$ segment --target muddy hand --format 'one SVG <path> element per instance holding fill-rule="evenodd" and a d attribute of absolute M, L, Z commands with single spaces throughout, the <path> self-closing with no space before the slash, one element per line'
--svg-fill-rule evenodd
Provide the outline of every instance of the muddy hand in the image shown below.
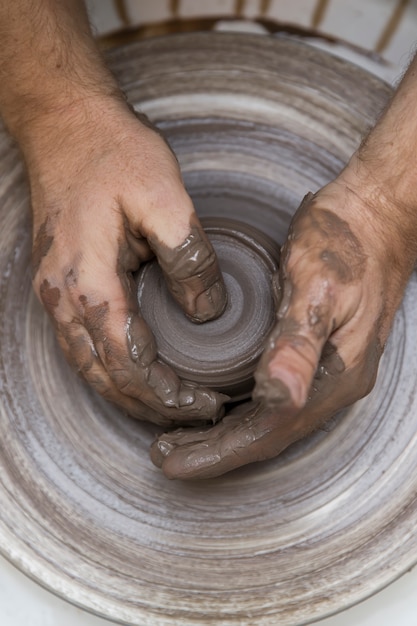
<path fill-rule="evenodd" d="M 139 312 L 133 274 L 141 263 L 156 254 L 172 292 L 188 316 L 198 323 L 218 316 L 224 308 L 226 295 L 214 252 L 195 214 L 192 203 L 183 186 L 177 162 L 164 140 L 145 123 L 140 122 L 121 100 L 94 103 L 95 110 L 76 114 L 67 123 L 61 118 L 54 124 L 48 119 L 48 130 L 25 152 L 31 184 L 34 224 L 33 269 L 35 290 L 53 321 L 59 342 L 69 360 L 83 377 L 103 396 L 122 407 L 133 416 L 166 425 L 204 420 L 216 420 L 225 398 L 209 390 L 180 380 L 173 370 L 158 360 L 154 338 Z"/>
<path fill-rule="evenodd" d="M 373 387 L 380 357 L 412 266 L 411 260 L 395 263 L 394 247 L 400 248 L 393 229 L 387 234 L 385 223 L 378 224 L 378 214 L 372 205 L 364 203 L 350 183 L 348 172 L 315 195 L 308 194 L 293 219 L 283 251 L 278 283 L 281 295 L 276 326 L 269 339 L 257 371 L 253 401 L 211 428 L 181 430 L 161 436 L 152 449 L 152 460 L 171 478 L 206 478 L 216 476 L 247 463 L 274 457 L 289 445 L 317 428 L 340 409 L 363 397 Z"/>

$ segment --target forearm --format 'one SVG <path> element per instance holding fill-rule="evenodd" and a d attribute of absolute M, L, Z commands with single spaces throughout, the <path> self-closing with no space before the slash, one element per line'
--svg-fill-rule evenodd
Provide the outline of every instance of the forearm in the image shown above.
<path fill-rule="evenodd" d="M 393 235 L 398 234 L 399 243 L 402 247 L 402 255 L 408 253 L 415 263 L 417 256 L 417 55 L 409 67 L 394 96 L 376 125 L 353 156 L 347 168 L 342 174 L 341 178 L 360 192 L 363 200 L 371 206 L 377 206 L 380 214 L 385 221 L 388 229 L 390 224 L 394 224 Z"/>
<path fill-rule="evenodd" d="M 51 113 L 58 114 L 76 109 L 87 99 L 95 95 L 99 97 L 120 93 L 115 80 L 103 63 L 91 33 L 83 0 L 8 0 L 0 3 L 0 111 L 11 133 L 22 143 L 28 141 L 34 127 Z"/>
<path fill-rule="evenodd" d="M 417 175 L 416 167 L 417 155 L 416 149 L 417 145 L 417 55 L 410 65 L 400 84 L 394 96 L 375 127 L 362 144 L 358 152 L 359 159 L 369 167 L 379 171 L 385 187 L 396 191 L 399 195 L 399 200 L 405 204 L 415 204 Z"/>

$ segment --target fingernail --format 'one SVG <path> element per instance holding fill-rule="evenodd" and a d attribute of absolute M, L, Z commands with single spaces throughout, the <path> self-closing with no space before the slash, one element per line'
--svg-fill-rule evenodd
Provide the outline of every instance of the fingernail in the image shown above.
<path fill-rule="evenodd" d="M 227 293 L 223 281 L 217 281 L 206 291 L 199 295 L 195 303 L 195 312 L 191 318 L 194 321 L 199 322 L 203 322 L 218 318 L 225 310 L 227 303 Z"/>
<path fill-rule="evenodd" d="M 170 453 L 174 447 L 172 445 L 162 440 L 156 440 L 152 445 L 150 451 L 150 455 L 152 463 L 158 468 L 162 468 L 163 463 L 165 459 Z"/>
<path fill-rule="evenodd" d="M 171 453 L 175 446 L 163 440 L 159 440 L 157 443 L 157 446 L 160 453 L 165 457 L 166 457 Z"/>
<path fill-rule="evenodd" d="M 192 405 L 195 401 L 195 388 L 187 386 L 183 381 L 179 394 L 179 406 L 181 407 L 188 406 Z"/>
<path fill-rule="evenodd" d="M 165 407 L 170 407 L 179 408 L 179 400 L 180 380 L 173 370 L 165 364 L 159 361 L 154 361 L 148 371 L 147 383 L 152 390 Z"/>
<path fill-rule="evenodd" d="M 287 386 L 281 380 L 277 379 L 266 378 L 259 374 L 255 374 L 256 384 L 252 396 L 254 400 L 261 400 L 265 401 L 266 405 L 271 408 L 289 406 L 293 403 L 293 399 Z"/>

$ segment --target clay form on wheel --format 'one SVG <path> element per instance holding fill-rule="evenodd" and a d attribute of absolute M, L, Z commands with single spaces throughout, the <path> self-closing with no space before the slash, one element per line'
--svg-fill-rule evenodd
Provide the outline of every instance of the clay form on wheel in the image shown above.
<path fill-rule="evenodd" d="M 160 358 L 173 367 L 180 377 L 217 389 L 236 401 L 249 396 L 253 386 L 253 375 L 267 337 L 275 319 L 272 289 L 272 277 L 278 266 L 279 248 L 274 242 L 254 228 L 238 221 L 222 218 L 213 218 L 203 223 L 216 251 L 228 294 L 226 309 L 218 319 L 202 324 L 195 324 L 189 321 L 168 291 L 161 271 L 156 261 L 147 263 L 140 272 L 138 279 L 138 299 L 141 313 L 150 326 L 156 339 Z"/>

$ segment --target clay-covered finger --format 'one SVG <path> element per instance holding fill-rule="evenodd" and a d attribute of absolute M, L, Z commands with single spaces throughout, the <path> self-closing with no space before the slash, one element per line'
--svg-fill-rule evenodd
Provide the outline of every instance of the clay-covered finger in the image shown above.
<path fill-rule="evenodd" d="M 312 381 L 319 362 L 321 352 L 328 335 L 319 339 L 305 324 L 294 319 L 280 321 L 270 336 L 255 375 L 256 384 L 253 394 L 254 399 L 264 400 L 271 407 L 276 409 L 296 412 L 305 404 Z"/>
<path fill-rule="evenodd" d="M 66 340 L 61 342 L 68 358 L 88 382 L 105 397 L 123 407 L 137 417 L 161 423 L 161 414 L 165 425 L 182 423 L 215 422 L 223 413 L 223 405 L 227 397 L 205 388 L 181 380 L 171 368 L 159 360 L 153 335 L 138 310 L 133 282 L 123 273 L 120 278 L 103 270 L 101 285 L 106 286 L 106 292 L 102 294 L 87 281 L 85 275 L 79 276 L 68 289 L 62 290 L 45 278 L 40 286 L 40 299 L 54 322 L 58 336 Z M 80 328 L 85 330 L 80 341 Z M 150 409 L 142 411 L 142 404 Z"/>
<path fill-rule="evenodd" d="M 105 300 L 95 304 L 86 297 L 81 298 L 83 322 L 103 366 L 118 391 L 124 395 L 139 400 L 173 423 L 201 421 L 215 421 L 222 412 L 222 408 L 226 397 L 208 389 L 182 381 L 170 367 L 160 361 L 157 356 L 157 350 L 152 333 L 138 311 L 126 311 L 123 295 L 118 302 L 115 298 L 111 304 Z"/>
<path fill-rule="evenodd" d="M 189 479 L 212 478 L 247 464 L 275 457 L 291 444 L 319 428 L 338 411 L 367 394 L 374 384 L 381 349 L 373 335 L 366 338 L 366 349 L 354 367 L 346 367 L 335 346 L 327 343 L 323 351 L 321 362 L 315 373 L 306 404 L 299 412 L 272 409 L 259 402 L 253 402 L 240 405 L 235 411 L 213 427 L 201 429 L 194 428 L 182 429 L 161 435 L 154 443 L 151 450 L 151 459 L 156 466 L 160 467 L 168 478 Z"/>
<path fill-rule="evenodd" d="M 148 238 L 157 258 L 171 292 L 190 319 L 196 322 L 202 322 L 219 317 L 226 306 L 227 298 L 226 290 L 214 249 L 195 214 L 191 215 L 189 233 L 181 244 L 173 248 L 169 247 L 156 236 L 152 236 Z"/>
<path fill-rule="evenodd" d="M 282 251 L 280 273 L 280 294 L 281 300 L 277 316 L 277 324 L 269 339 L 256 374 L 255 397 L 264 399 L 270 406 L 298 410 L 304 405 L 324 347 L 330 336 L 353 315 L 357 308 L 361 292 L 358 285 L 363 274 L 367 260 L 360 243 L 346 221 L 330 211 L 322 209 L 313 195 L 308 194 L 297 211 L 290 226 L 287 241 Z"/>
<path fill-rule="evenodd" d="M 279 422 L 270 410 L 265 409 L 259 402 L 241 406 L 239 410 L 211 428 L 201 429 L 181 429 L 161 435 L 151 448 L 151 459 L 156 466 L 160 467 L 169 479 L 204 479 L 216 477 L 246 464 L 274 457 L 292 441 L 297 437 L 297 424 L 287 426 L 286 435 L 281 437 L 277 435 L 276 427 Z"/>
<path fill-rule="evenodd" d="M 94 390 L 108 400 L 127 412 L 130 416 L 164 426 L 171 426 L 171 421 L 136 398 L 128 396 L 119 391 L 104 368 L 87 331 L 79 322 L 74 321 L 69 323 L 61 324 L 56 330 L 57 339 L 68 361 L 83 379 L 87 381 Z"/>
<path fill-rule="evenodd" d="M 285 301 L 285 308 L 281 305 L 277 323 L 269 337 L 255 375 L 256 385 L 252 397 L 265 401 L 267 405 L 277 410 L 298 411 L 306 402 L 313 378 L 318 366 L 323 348 L 333 329 L 334 319 L 333 298 L 325 289 L 321 289 L 320 277 L 312 277 L 310 282 L 313 289 L 294 289 L 290 283 L 284 281 L 282 289 Z"/>
<path fill-rule="evenodd" d="M 302 438 L 321 426 L 339 410 L 355 401 L 370 391 L 374 382 L 380 350 L 370 337 L 364 356 L 355 367 L 347 368 L 333 345 L 326 343 L 320 364 L 315 373 L 306 404 L 299 412 L 275 409 L 260 402 L 242 404 L 231 414 L 211 428 L 199 429 L 182 429 L 161 435 L 151 448 L 151 457 L 154 464 L 161 468 L 168 478 L 191 479 L 212 478 L 247 464 L 275 457 L 292 443 Z"/>

